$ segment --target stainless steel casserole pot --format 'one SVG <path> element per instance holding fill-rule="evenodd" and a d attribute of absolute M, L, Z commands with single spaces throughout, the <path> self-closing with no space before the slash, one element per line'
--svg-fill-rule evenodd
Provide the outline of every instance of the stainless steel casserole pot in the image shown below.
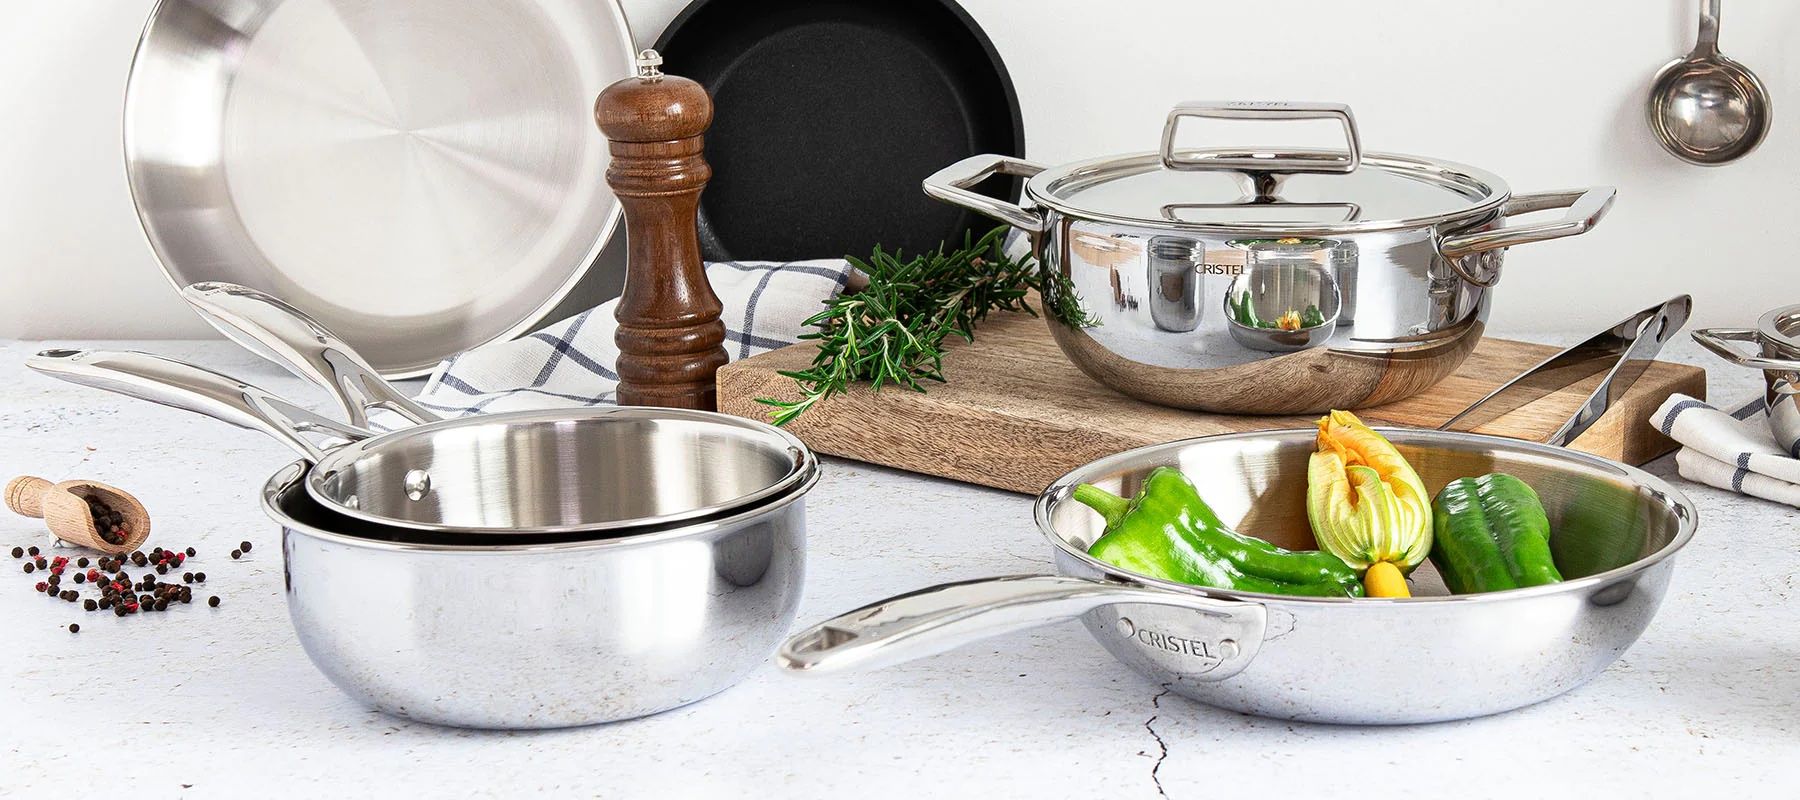
<path fill-rule="evenodd" d="M 346 693 L 377 710 L 426 722 L 476 728 L 549 728 L 621 720 L 684 705 L 725 689 L 762 664 L 791 625 L 803 583 L 805 496 L 818 479 L 816 468 L 789 491 L 727 514 L 595 533 L 500 534 L 489 531 L 428 531 L 371 523 L 315 501 L 304 485 L 314 467 L 304 459 L 279 470 L 263 487 L 265 511 L 282 526 L 286 597 L 298 638 L 315 665 Z M 338 433 L 343 427 L 244 383 L 194 366 L 141 353 L 50 351 L 28 362 L 50 375 L 246 425 L 272 426 L 271 413 L 302 422 L 308 432 Z M 668 408 L 585 409 L 582 425 L 622 422 L 607 438 L 623 453 L 663 453 L 695 446 L 686 427 L 635 423 L 666 414 L 676 421 L 719 415 Z M 685 479 L 706 480 L 711 471 L 754 470 L 757 452 L 734 448 L 711 452 L 710 469 Z M 595 491 L 588 513 L 620 518 L 642 502 L 617 492 Z M 666 475 L 661 491 L 677 499 L 692 493 Z M 545 440 L 544 453 L 570 448 Z"/>
<path fill-rule="evenodd" d="M 1765 378 L 1769 424 L 1777 442 L 1796 458 L 1800 458 L 1800 305 L 1790 305 L 1770 311 L 1761 318 L 1755 328 L 1715 328 L 1696 331 L 1692 335 L 1697 342 L 1729 362 L 1762 370 Z M 1755 346 L 1756 354 L 1746 353 L 1733 343 L 1746 343 Z"/>
<path fill-rule="evenodd" d="M 1502 178 L 1474 167 L 1423 157 L 1363 152 L 1350 109 L 1340 104 L 1267 103 L 1190 103 L 1176 107 L 1167 118 L 1160 150 L 1048 167 L 1004 156 L 975 155 L 926 178 L 925 193 L 1031 232 L 1043 268 L 1060 277 L 1053 290 L 1071 293 L 1096 325 L 1078 328 L 1047 315 L 1058 345 L 1087 375 L 1125 394 L 1164 405 L 1227 413 L 1303 413 L 1377 405 L 1415 394 L 1452 373 L 1480 339 L 1506 247 L 1583 233 L 1606 215 L 1615 194 L 1611 187 L 1514 195 Z M 1177 148 L 1175 134 L 1182 120 L 1196 117 L 1256 120 L 1330 119 L 1341 123 L 1347 139 L 1345 150 Z M 1027 176 L 1022 206 L 995 200 L 968 188 L 995 174 Z M 1513 215 L 1563 209 L 1560 219 L 1506 226 Z"/>
<path fill-rule="evenodd" d="M 1430 431 L 1384 430 L 1434 492 L 1455 478 L 1502 470 L 1526 481 L 1539 493 L 1552 523 L 1552 550 L 1565 582 L 1488 594 L 1449 596 L 1429 562 L 1413 573 L 1417 596 L 1407 599 L 1298 598 L 1195 587 L 1146 578 L 1091 558 L 1085 551 L 1104 530 L 1103 519 L 1070 498 L 1074 486 L 1087 482 L 1130 496 L 1154 467 L 1173 466 L 1191 476 L 1222 519 L 1242 530 L 1291 547 L 1311 545 L 1304 500 L 1308 456 L 1314 451 L 1316 430 L 1292 430 L 1209 437 L 1140 448 L 1084 465 L 1054 482 L 1036 501 L 1036 523 L 1053 547 L 1057 575 L 1018 576 L 943 585 L 879 602 L 801 631 L 783 645 L 777 660 L 787 670 L 810 673 L 902 662 L 1002 633 L 1077 618 L 1114 657 L 1151 681 L 1200 702 L 1261 716 L 1336 723 L 1380 724 L 1442 721 L 1496 713 L 1544 700 L 1583 684 L 1617 659 L 1649 624 L 1665 593 L 1676 553 L 1691 539 L 1697 524 L 1697 509 L 1672 485 L 1641 470 L 1562 448 L 1482 435 Z"/>

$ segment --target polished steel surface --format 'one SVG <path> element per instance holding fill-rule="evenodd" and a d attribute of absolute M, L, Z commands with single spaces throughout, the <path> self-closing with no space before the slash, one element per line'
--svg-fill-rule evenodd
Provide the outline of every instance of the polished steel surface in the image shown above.
<path fill-rule="evenodd" d="M 1653 361 L 1662 346 L 1678 332 L 1691 315 L 1691 296 L 1681 295 L 1656 306 L 1652 306 L 1548 358 L 1498 388 L 1439 426 L 1439 430 L 1471 431 L 1528 404 L 1596 374 L 1606 374 L 1569 419 L 1541 442 L 1555 446 L 1567 446 L 1595 423 L 1632 386 Z"/>
<path fill-rule="evenodd" d="M 340 689 L 375 710 L 428 723 L 477 728 L 552 728 L 608 722 L 656 713 L 715 695 L 763 665 L 792 623 L 802 588 L 805 556 L 804 501 L 812 480 L 768 504 L 730 516 L 639 536 L 513 547 L 449 547 L 348 536 L 301 487 L 307 464 L 298 461 L 275 474 L 263 489 L 264 510 L 284 528 L 285 593 L 299 641 L 314 664 Z"/>
<path fill-rule="evenodd" d="M 1480 340 L 1506 248 L 1585 233 L 1609 211 L 1615 191 L 1608 187 L 1516 195 L 1498 177 L 1471 167 L 1423 158 L 1362 152 L 1347 108 L 1277 104 L 1189 104 L 1171 113 L 1163 151 L 1097 159 L 1051 168 L 1001 156 L 974 156 L 926 178 L 926 194 L 994 217 L 1036 234 L 1034 248 L 1044 268 L 1067 278 L 1050 289 L 1070 292 L 1095 325 L 1076 328 L 1049 317 L 1052 334 L 1071 361 L 1093 379 L 1125 394 L 1162 405 L 1224 413 L 1290 414 L 1379 405 L 1415 394 L 1453 373 Z M 1253 151 L 1180 149 L 1173 146 L 1175 123 L 1196 113 L 1254 119 L 1341 118 L 1354 151 Z M 1263 270 L 1236 243 L 1287 239 L 1332 241 L 1282 267 Z M 973 193 L 969 187 L 994 174 L 1027 176 L 1024 205 L 1012 205 Z M 1250 308 L 1264 321 L 1305 313 L 1312 305 L 1324 322 L 1286 333 L 1242 325 L 1232 309 Z M 1514 216 L 1559 209 L 1565 213 L 1551 220 L 1507 224 Z M 1179 272 L 1184 250 L 1192 274 Z M 1248 169 L 1267 162 L 1275 171 Z"/>
<path fill-rule="evenodd" d="M 763 423 L 710 412 L 643 407 L 625 407 L 515 412 L 447 420 L 379 435 L 322 418 L 258 388 L 208 370 L 142 353 L 53 350 L 29 358 L 27 367 L 56 378 L 199 413 L 273 436 L 316 465 L 305 478 L 309 493 L 339 513 L 364 521 L 459 538 L 475 535 L 630 534 L 685 521 L 716 517 L 785 497 L 817 478 L 817 457 L 795 437 Z M 328 442 L 313 442 L 306 433 L 332 437 Z"/>
<path fill-rule="evenodd" d="M 1429 562 L 1413 574 L 1415 597 L 1404 599 L 1286 597 L 1179 585 L 1128 573 L 1085 555 L 1105 521 L 1069 495 L 1082 482 L 1130 496 L 1155 466 L 1177 467 L 1190 476 L 1223 520 L 1241 531 L 1290 547 L 1312 546 L 1305 510 L 1306 466 L 1317 432 L 1309 429 L 1208 437 L 1140 448 L 1086 464 L 1053 483 L 1037 500 L 1035 518 L 1052 545 L 1059 579 L 1012 577 L 942 586 L 877 603 L 801 631 L 784 644 L 777 659 L 788 670 L 824 673 L 841 666 L 890 664 L 937 653 L 985 636 L 1077 618 L 1113 655 L 1151 682 L 1201 702 L 1261 716 L 1331 723 L 1398 724 L 1459 719 L 1501 712 L 1549 698 L 1581 685 L 1613 663 L 1647 627 L 1663 599 L 1676 554 L 1696 532 L 1697 510 L 1674 486 L 1643 471 L 1578 452 L 1514 440 L 1451 432 L 1385 430 L 1434 493 L 1453 479 L 1501 470 L 1523 479 L 1539 493 L 1552 524 L 1552 551 L 1567 581 L 1557 584 L 1478 595 L 1448 595 Z"/>
<path fill-rule="evenodd" d="M 1751 70 L 1722 54 L 1717 43 L 1721 0 L 1702 0 L 1698 32 L 1694 49 L 1660 69 L 1653 81 L 1648 104 L 1648 122 L 1663 149 L 1687 162 L 1707 167 L 1730 163 L 1754 151 L 1766 137 L 1772 117 L 1768 90 Z"/>
<path fill-rule="evenodd" d="M 1796 458 L 1800 458 L 1800 304 L 1771 310 L 1760 319 L 1756 328 L 1718 328 L 1695 331 L 1692 335 L 1697 342 L 1729 362 L 1763 371 L 1766 385 L 1765 399 L 1771 431 L 1778 443 Z M 1733 343 L 1756 345 L 1757 350 L 1751 354 L 1739 349 Z"/>
<path fill-rule="evenodd" d="M 613 0 L 500 0 L 480 3 L 354 2 L 347 0 L 160 0 L 149 18 L 132 65 L 125 106 L 124 145 L 129 183 L 145 233 L 174 284 L 226 279 L 276 293 L 335 329 L 387 376 L 422 375 L 451 354 L 521 333 L 539 322 L 582 279 L 617 223 L 621 209 L 603 181 L 608 152 L 591 119 L 592 100 L 606 85 L 634 74 L 634 48 L 622 11 Z"/>

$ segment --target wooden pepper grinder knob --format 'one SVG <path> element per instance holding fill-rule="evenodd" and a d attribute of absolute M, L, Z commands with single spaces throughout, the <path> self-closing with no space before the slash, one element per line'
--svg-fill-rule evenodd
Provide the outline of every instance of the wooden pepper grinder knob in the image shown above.
<path fill-rule="evenodd" d="M 628 242 L 627 276 L 616 312 L 620 403 L 712 410 L 716 407 L 715 372 L 727 362 L 720 302 L 708 282 L 699 253 L 697 233 L 698 197 L 712 174 L 703 156 L 703 135 L 712 120 L 712 104 L 704 88 L 692 80 L 660 73 L 661 58 L 651 49 L 638 54 L 639 75 L 610 85 L 599 95 L 595 107 L 596 122 L 610 142 L 611 161 L 605 177 L 624 208 Z"/>
<path fill-rule="evenodd" d="M 150 532 L 150 521 L 147 511 L 135 497 L 115 487 L 94 481 L 72 480 L 55 483 L 35 476 L 20 476 L 9 482 L 4 489 L 4 500 L 7 507 L 20 515 L 44 519 L 51 533 L 63 541 L 113 554 L 131 553 L 147 539 Z M 101 533 L 88 498 L 92 498 L 120 517 L 120 534 L 110 543 Z"/>

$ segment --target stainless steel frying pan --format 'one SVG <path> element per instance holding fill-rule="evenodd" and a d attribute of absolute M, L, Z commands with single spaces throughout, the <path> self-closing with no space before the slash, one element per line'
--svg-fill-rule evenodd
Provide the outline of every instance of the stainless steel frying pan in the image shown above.
<path fill-rule="evenodd" d="M 1014 576 L 943 585 L 883 600 L 800 631 L 779 650 L 779 664 L 790 671 L 813 674 L 893 664 L 949 650 L 976 639 L 1076 618 L 1118 660 L 1150 681 L 1200 702 L 1262 716 L 1337 723 L 1386 724 L 1450 720 L 1501 712 L 1549 698 L 1585 683 L 1619 658 L 1649 624 L 1664 596 L 1675 556 L 1696 531 L 1697 510 L 1675 487 L 1641 470 L 1575 451 L 1509 439 L 1456 432 L 1384 430 L 1434 492 L 1452 479 L 1500 470 L 1518 476 L 1538 491 L 1552 522 L 1551 549 L 1566 579 L 1563 583 L 1475 595 L 1448 595 L 1429 562 L 1413 573 L 1416 597 L 1406 599 L 1289 597 L 1186 586 L 1133 574 L 1090 557 L 1086 550 L 1104 531 L 1104 519 L 1070 498 L 1074 486 L 1087 482 L 1130 496 L 1156 466 L 1176 467 L 1191 476 L 1225 522 L 1288 547 L 1311 543 L 1305 514 L 1306 466 L 1317 435 L 1311 429 L 1216 436 L 1145 447 L 1086 464 L 1054 482 L 1036 501 L 1037 524 L 1051 546 L 1058 575 Z"/>
<path fill-rule="evenodd" d="M 606 85 L 635 74 L 633 39 L 617 0 L 488 0 L 481 2 L 301 0 L 159 0 L 150 15 L 131 66 L 125 104 L 123 140 L 129 186 L 144 230 L 165 272 L 177 287 L 199 280 L 230 280 L 272 291 L 306 309 L 362 348 L 383 375 L 420 376 L 449 355 L 522 332 L 541 322 L 588 272 L 620 219 L 620 206 L 603 181 L 609 154 L 591 116 L 593 99 Z"/>
<path fill-rule="evenodd" d="M 308 493 L 330 510 L 370 523 L 452 535 L 615 533 L 710 517 L 764 503 L 808 482 L 818 470 L 817 459 L 800 440 L 775 427 L 752 420 L 703 412 L 641 414 L 603 409 L 575 409 L 440 419 L 385 382 L 354 350 L 311 317 L 264 293 L 231 284 L 202 282 L 182 290 L 185 297 L 211 322 L 237 341 L 329 390 L 351 421 L 339 424 L 227 376 L 141 354 L 48 351 L 27 361 L 28 367 L 59 378 L 186 409 L 271 435 L 314 463 L 305 480 Z M 390 408 L 419 425 L 379 435 L 367 427 L 368 410 Z M 332 436 L 332 442 L 315 442 L 309 435 Z"/>

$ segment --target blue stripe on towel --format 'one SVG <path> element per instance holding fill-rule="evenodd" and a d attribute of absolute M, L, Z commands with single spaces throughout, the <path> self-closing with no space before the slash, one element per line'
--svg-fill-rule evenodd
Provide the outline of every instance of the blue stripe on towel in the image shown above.
<path fill-rule="evenodd" d="M 1681 401 L 1671 408 L 1659 427 L 1663 434 L 1672 436 L 1672 428 L 1677 417 L 1687 410 L 1698 407 L 1705 408 L 1706 404 L 1697 400 L 1690 399 Z"/>
<path fill-rule="evenodd" d="M 1738 458 L 1736 463 L 1737 467 L 1732 477 L 1731 484 L 1732 492 L 1742 493 L 1742 482 L 1750 471 L 1748 465 L 1751 453 L 1741 453 Z"/>

